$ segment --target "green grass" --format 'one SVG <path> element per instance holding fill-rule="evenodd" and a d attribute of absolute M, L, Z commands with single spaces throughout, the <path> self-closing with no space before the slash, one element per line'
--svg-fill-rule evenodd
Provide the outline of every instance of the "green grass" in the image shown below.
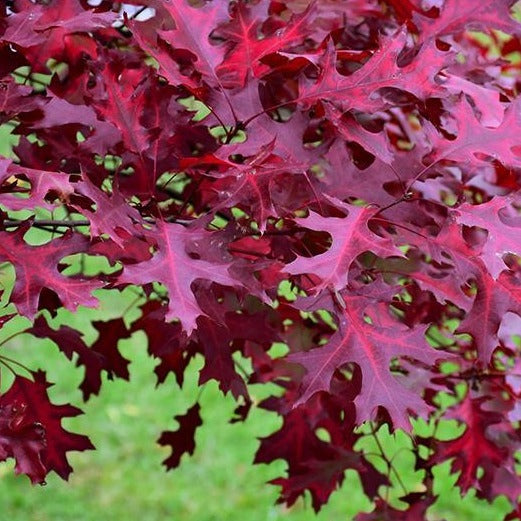
<path fill-rule="evenodd" d="M 49 390 L 54 403 L 71 402 L 85 409 L 85 415 L 66 421 L 67 428 L 89 435 L 98 450 L 71 454 L 70 459 L 75 470 L 68 484 L 52 474 L 46 487 L 31 486 L 27 477 L 14 475 L 12 463 L 0 463 L 0 510 L 9 521 L 86 521 L 139 519 L 143 521 L 184 520 L 212 521 L 219 520 L 291 521 L 352 519 L 357 512 L 371 510 L 371 504 L 361 492 L 358 477 L 354 472 L 348 472 L 344 484 L 316 518 L 308 498 L 289 509 L 275 504 L 277 488 L 264 483 L 284 473 L 285 464 L 281 461 L 268 465 L 251 465 L 258 444 L 257 437 L 268 435 L 280 425 L 279 417 L 255 407 L 249 419 L 243 424 L 228 424 L 234 408 L 233 398 L 222 396 L 214 382 L 205 385 L 201 398 L 204 425 L 197 433 L 197 448 L 192 458 L 184 456 L 180 468 L 167 473 L 161 465 L 169 450 L 157 445 L 156 440 L 161 430 L 176 428 L 172 416 L 185 412 L 198 395 L 197 374 L 202 364 L 201 358 L 194 360 L 188 371 L 187 380 L 182 391 L 171 378 L 162 386 L 155 388 L 154 363 L 146 354 L 146 338 L 141 332 L 120 343 L 122 354 L 132 361 L 130 382 L 106 380 L 100 395 L 83 406 L 78 388 L 83 369 L 71 369 L 71 365 L 51 342 L 21 335 L 1 347 L 3 354 L 14 357 L 33 368 L 45 368 L 51 381 L 57 384 Z M 499 521 L 509 509 L 503 497 L 491 505 L 468 496 L 462 500 L 447 465 L 439 466 L 435 488 L 442 496 L 430 513 L 431 520 L 460 521 L 464 519 Z M 80 315 L 64 314 L 61 320 L 81 329 L 81 314 L 108 319 L 120 315 L 128 302 L 128 294 L 120 297 L 113 291 L 105 293 L 100 310 L 81 310 Z M 385 444 L 390 455 L 397 452 L 396 463 L 412 491 L 418 480 L 407 445 L 407 437 L 388 438 Z M 0 342 L 14 330 L 23 327 L 24 319 L 18 319 L 0 332 Z M 274 389 L 257 387 L 251 389 L 255 398 L 260 399 Z M 8 374 L 4 369 L 2 387 L 8 385 Z M 86 329 L 86 336 L 92 338 L 94 332 Z"/>
<path fill-rule="evenodd" d="M 5 124 L 0 126 L 0 155 L 12 158 L 14 154 L 13 154 L 12 150 L 14 145 L 18 144 L 18 136 L 12 135 L 13 127 Z"/>

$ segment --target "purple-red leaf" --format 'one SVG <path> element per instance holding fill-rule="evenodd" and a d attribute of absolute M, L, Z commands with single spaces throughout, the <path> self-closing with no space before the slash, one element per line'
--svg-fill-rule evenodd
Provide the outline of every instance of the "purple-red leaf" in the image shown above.
<path fill-rule="evenodd" d="M 81 414 L 81 410 L 71 405 L 54 405 L 49 401 L 47 390 L 51 384 L 46 380 L 44 371 L 33 372 L 34 381 L 18 375 L 12 386 L 0 398 L 0 456 L 4 459 L 8 457 L 15 457 L 17 461 L 17 471 L 28 474 L 33 482 L 42 483 L 47 473 L 54 470 L 62 479 L 68 479 L 72 469 L 67 459 L 67 452 L 88 450 L 94 448 L 89 439 L 85 436 L 69 432 L 62 427 L 61 422 L 64 418 L 73 417 Z"/>
<path fill-rule="evenodd" d="M 197 402 L 184 414 L 173 417 L 179 424 L 179 428 L 175 431 L 164 431 L 161 435 L 158 441 L 159 445 L 171 447 L 172 453 L 163 462 L 168 471 L 180 465 L 182 455 L 186 453 L 192 455 L 195 449 L 195 433 L 198 427 L 202 425 L 202 420 L 200 414 L 200 406 Z"/>

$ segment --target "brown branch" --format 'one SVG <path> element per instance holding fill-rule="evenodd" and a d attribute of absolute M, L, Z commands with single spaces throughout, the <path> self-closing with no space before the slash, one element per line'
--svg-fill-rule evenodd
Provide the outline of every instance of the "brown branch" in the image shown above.
<path fill-rule="evenodd" d="M 19 79 L 23 79 L 25 83 L 26 82 L 28 81 L 39 85 L 44 87 L 47 88 L 49 87 L 49 83 L 47 83 L 41 80 L 32 77 L 32 71 L 30 71 L 28 75 L 23 74 L 15 71 L 14 70 L 11 74 Z"/>
<path fill-rule="evenodd" d="M 64 220 L 42 219 L 36 219 L 32 221 L 31 226 L 47 229 L 48 228 L 58 228 L 62 227 L 69 228 L 77 228 L 90 226 L 90 220 Z M 2 222 L 4 228 L 14 228 L 19 226 L 28 221 L 27 220 L 7 219 Z M 185 219 L 176 219 L 170 222 L 173 222 L 185 226 L 193 222 L 193 220 Z M 144 220 L 150 224 L 154 224 L 155 221 L 146 219 Z"/>
<path fill-rule="evenodd" d="M 71 228 L 89 226 L 90 222 L 87 220 L 78 220 L 76 221 L 66 220 L 38 219 L 37 219 L 32 222 L 32 225 L 37 226 L 65 227 Z M 22 220 L 8 219 L 10 220 L 4 220 L 3 224 L 5 228 L 11 228 L 19 226 L 26 221 Z"/>

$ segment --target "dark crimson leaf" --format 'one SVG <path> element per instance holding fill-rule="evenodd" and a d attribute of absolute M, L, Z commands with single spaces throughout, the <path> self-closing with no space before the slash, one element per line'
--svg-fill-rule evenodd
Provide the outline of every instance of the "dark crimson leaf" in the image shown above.
<path fill-rule="evenodd" d="M 502 426 L 503 417 L 499 412 L 486 409 L 486 397 L 474 398 L 467 396 L 461 403 L 451 409 L 448 417 L 456 419 L 465 425 L 465 430 L 461 436 L 454 440 L 439 442 L 432 461 L 437 462 L 453 459 L 452 469 L 459 473 L 457 484 L 461 487 L 463 494 L 473 485 L 479 490 L 488 488 L 498 471 L 505 470 L 510 471 L 510 478 L 504 476 L 503 479 L 510 480 L 510 486 L 519 487 L 519 478 L 515 476 L 514 461 L 501 440 L 511 436 L 513 441 L 517 437 L 514 432 L 508 425 Z M 478 469 L 482 469 L 482 475 L 478 474 Z"/>
<path fill-rule="evenodd" d="M 338 407 L 338 403 L 324 394 L 317 394 L 307 404 L 293 409 L 284 416 L 284 422 L 280 430 L 266 438 L 261 438 L 261 444 L 255 459 L 255 463 L 267 463 L 280 458 L 288 462 L 288 477 L 275 479 L 272 483 L 281 486 L 282 490 L 279 502 L 285 502 L 290 506 L 308 489 L 311 493 L 314 511 L 317 511 L 327 501 L 331 493 L 343 482 L 345 469 L 356 469 L 359 473 L 366 493 L 371 497 L 375 495 L 379 487 L 387 483 L 387 479 L 368 464 L 364 457 L 353 451 L 353 446 L 359 437 L 351 431 L 355 421 L 354 407 L 350 404 L 344 409 Z M 319 439 L 316 433 L 317 428 L 326 429 L 333 443 L 327 443 Z"/>
<path fill-rule="evenodd" d="M 6 457 L 16 457 L 18 471 L 28 474 L 32 481 L 42 483 L 48 472 L 54 471 L 64 479 L 68 479 L 72 469 L 67 459 L 67 452 L 88 450 L 94 448 L 87 437 L 67 431 L 60 425 L 63 418 L 78 416 L 82 412 L 77 408 L 70 405 L 54 405 L 49 401 L 47 390 L 51 385 L 46 379 L 43 371 L 33 373 L 34 381 L 18 375 L 12 386 L 0 398 L 1 424 L 0 445 L 2 460 Z"/>
<path fill-rule="evenodd" d="M 407 503 L 409 507 L 405 510 L 400 510 L 393 508 L 388 505 L 380 498 L 377 500 L 375 510 L 367 514 L 359 514 L 354 521 L 425 521 L 429 518 L 427 514 L 427 510 L 433 502 L 433 499 L 428 497 L 422 498 L 420 494 L 410 494 L 409 497 L 400 498 Z"/>
<path fill-rule="evenodd" d="M 218 381 L 221 389 L 226 394 L 229 390 L 237 399 L 239 396 L 248 397 L 248 393 L 243 379 L 237 374 L 231 352 L 230 345 L 232 339 L 229 331 L 212 320 L 203 316 L 198 319 L 197 324 L 197 335 L 203 349 L 205 358 L 205 364 L 200 372 L 199 383 L 202 384 L 211 379 Z"/>
<path fill-rule="evenodd" d="M 129 361 L 122 357 L 117 347 L 118 340 L 130 337 L 130 332 L 126 327 L 122 319 L 115 319 L 104 322 L 98 321 L 91 323 L 98 331 L 99 335 L 97 339 L 91 346 L 87 346 L 81 334 L 76 330 L 67 326 L 62 326 L 57 330 L 50 327 L 41 315 L 35 320 L 34 325 L 27 331 L 40 338 L 48 338 L 54 341 L 70 361 L 77 354 L 76 365 L 83 365 L 85 369 L 85 375 L 80 387 L 82 391 L 84 400 L 88 400 L 92 394 L 97 395 L 102 385 L 101 375 L 103 371 L 107 371 L 108 377 L 112 379 L 114 375 L 127 380 L 129 377 L 128 368 Z"/>
<path fill-rule="evenodd" d="M 174 431 L 164 431 L 159 438 L 158 443 L 163 446 L 170 446 L 173 453 L 162 462 L 166 467 L 169 470 L 179 466 L 181 458 L 184 453 L 191 455 L 195 449 L 195 433 L 198 427 L 202 425 L 202 420 L 200 414 L 200 407 L 198 402 L 184 414 L 173 417 L 179 424 L 178 430 Z"/>
<path fill-rule="evenodd" d="M 26 406 L 14 398 L 10 399 L 4 395 L 0 399 L 0 461 L 4 461 L 8 458 L 14 458 L 16 462 L 15 472 L 28 475 L 33 483 L 43 483 L 48 470 L 42 462 L 43 454 L 46 448 L 45 434 L 43 428 L 38 422 L 28 423 L 25 419 L 25 412 Z"/>
<path fill-rule="evenodd" d="M 131 330 L 132 332 L 140 330 L 144 331 L 147 336 L 148 342 L 148 351 L 150 355 L 160 360 L 160 364 L 154 369 L 158 380 L 158 384 L 163 383 L 170 372 L 173 372 L 179 385 L 182 386 L 184 371 L 195 353 L 189 350 L 186 345 L 186 337 L 182 331 L 181 324 L 167 322 L 165 318 L 167 311 L 167 306 L 161 305 L 160 301 L 149 301 L 141 308 L 142 316 L 132 324 Z"/>

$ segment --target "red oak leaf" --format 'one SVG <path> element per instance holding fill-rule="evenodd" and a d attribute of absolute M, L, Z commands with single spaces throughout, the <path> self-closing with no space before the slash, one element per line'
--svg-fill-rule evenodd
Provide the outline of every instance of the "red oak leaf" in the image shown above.
<path fill-rule="evenodd" d="M 166 319 L 178 318 L 189 335 L 196 326 L 196 320 L 199 315 L 203 314 L 196 300 L 190 285 L 197 279 L 203 279 L 212 280 L 221 284 L 233 286 L 237 283 L 228 273 L 226 263 L 218 264 L 191 257 L 187 251 L 190 240 L 200 246 L 211 240 L 211 233 L 199 231 L 196 235 L 190 228 L 177 224 L 158 221 L 157 231 L 153 234 L 158 250 L 150 261 L 126 266 L 123 273 L 119 278 L 118 283 L 145 284 L 152 282 L 159 282 L 165 285 L 169 292 L 170 301 Z"/>
<path fill-rule="evenodd" d="M 170 446 L 172 450 L 172 454 L 166 458 L 163 462 L 168 471 L 169 470 L 179 466 L 183 454 L 186 453 L 192 455 L 195 449 L 195 433 L 198 427 L 202 425 L 202 420 L 200 414 L 200 406 L 197 402 L 184 414 L 173 417 L 179 424 L 179 429 L 175 431 L 164 431 L 158 440 L 159 445 L 166 446 Z"/>
<path fill-rule="evenodd" d="M 48 470 L 42 462 L 43 454 L 46 448 L 45 432 L 38 422 L 28 423 L 25 418 L 25 411 L 26 407 L 22 407 L 20 403 L 13 399 L 6 398 L 4 394 L 0 399 L 0 461 L 4 461 L 8 458 L 14 458 L 16 462 L 15 472 L 28 475 L 33 483 L 43 483 Z"/>
<path fill-rule="evenodd" d="M 479 205 L 463 204 L 456 209 L 456 221 L 460 224 L 479 227 L 487 231 L 487 238 L 481 249 L 481 255 L 490 274 L 497 279 L 501 272 L 507 268 L 503 260 L 503 256 L 508 253 L 513 253 L 521 256 L 521 219 L 513 214 L 511 204 L 517 201 L 497 197 L 486 203 Z"/>
<path fill-rule="evenodd" d="M 109 236 L 117 245 L 122 246 L 128 235 L 135 235 L 140 236 L 139 224 L 144 224 L 140 213 L 131 206 L 115 186 L 110 195 L 99 189 L 90 182 L 83 182 L 75 185 L 75 192 L 86 197 L 93 203 L 86 204 L 77 198 L 73 206 L 90 220 L 90 232 L 92 237 L 96 237 L 105 234 Z"/>
<path fill-rule="evenodd" d="M 172 1 L 161 2 L 161 8 L 170 16 L 176 27 L 158 31 L 158 35 L 175 49 L 185 49 L 194 54 L 197 61 L 195 65 L 197 71 L 213 86 L 221 86 L 216 70 L 224 56 L 224 47 L 212 44 L 210 37 L 213 30 L 229 19 L 227 4 L 222 2 L 207 3 L 202 7 L 194 8 L 186 0 Z"/>
<path fill-rule="evenodd" d="M 11 296 L 11 300 L 17 307 L 19 313 L 28 317 L 33 317 L 37 311 L 40 293 L 43 288 L 51 288 L 58 296 L 60 300 L 66 308 L 72 311 L 76 310 L 79 305 L 90 307 L 96 306 L 98 301 L 90 292 L 104 285 L 101 281 L 69 277 L 62 275 L 58 268 L 59 263 L 66 257 L 75 253 L 82 253 L 87 249 L 89 242 L 84 236 L 75 234 L 52 240 L 45 245 L 31 246 L 22 238 L 29 224 L 25 224 L 25 228 L 12 233 L 3 233 L 0 248 L 0 259 L 13 263 L 17 278 Z"/>
<path fill-rule="evenodd" d="M 171 323 L 164 321 L 168 308 L 160 302 L 151 300 L 141 307 L 142 316 L 131 325 L 131 332 L 142 330 L 147 335 L 148 345 L 148 353 L 161 361 L 155 369 L 158 384 L 163 383 L 166 379 L 170 372 L 174 373 L 177 383 L 182 387 L 184 376 L 184 372 L 195 353 L 188 348 L 186 338 L 179 323 Z"/>
<path fill-rule="evenodd" d="M 70 36 L 74 33 L 87 32 L 102 28 L 110 27 L 116 19 L 115 13 L 108 12 L 102 13 L 97 13 L 92 10 L 85 10 L 79 0 L 53 0 L 46 5 L 36 4 L 23 0 L 18 3 L 19 12 L 8 17 L 8 27 L 3 37 L 7 41 L 17 46 L 28 48 L 26 51 L 38 72 L 46 72 L 46 61 L 51 58 L 58 59 L 69 45 L 64 45 L 64 42 L 70 43 Z"/>
<path fill-rule="evenodd" d="M 20 196 L 25 195 L 30 196 L 32 204 L 52 211 L 56 208 L 56 203 L 61 203 L 66 200 L 74 191 L 74 186 L 70 183 L 68 174 L 27 168 L 23 168 L 13 163 L 9 160 L 0 159 L 0 184 L 8 184 L 9 186 L 5 194 L 0 194 L 0 202 L 8 208 L 14 210 L 27 209 L 27 202 L 26 198 Z M 30 182 L 30 187 L 26 186 L 26 178 Z"/>
<path fill-rule="evenodd" d="M 462 493 L 466 493 L 471 486 L 481 487 L 480 482 L 484 483 L 504 465 L 513 465 L 513 461 L 508 462 L 508 451 L 492 437 L 490 431 L 492 427 L 503 421 L 502 414 L 483 409 L 486 398 L 472 398 L 468 396 L 459 404 L 451 408 L 450 416 L 465 424 L 466 428 L 462 435 L 454 440 L 438 442 L 435 454 L 432 458 L 433 463 L 453 459 L 452 470 L 459 473 L 457 484 L 461 487 Z M 483 473 L 479 478 L 478 469 L 482 469 Z"/>
<path fill-rule="evenodd" d="M 336 69 L 336 53 L 332 45 L 328 46 L 321 69 L 320 76 L 316 82 L 306 80 L 300 85 L 298 98 L 293 101 L 301 103 L 305 106 L 321 100 L 334 102 L 345 110 L 354 108 L 358 110 L 370 112 L 381 109 L 386 105 L 385 101 L 373 95 L 376 91 L 385 87 L 400 88 L 415 95 L 421 99 L 432 96 L 438 92 L 441 87 L 436 85 L 434 78 L 452 59 L 448 60 L 446 55 L 434 47 L 425 46 L 418 59 L 421 66 L 419 70 L 416 63 L 399 67 L 397 61 L 399 54 L 403 50 L 407 37 L 406 32 L 402 31 L 397 34 L 382 41 L 379 50 L 359 69 L 349 76 L 341 76 Z M 407 81 L 414 76 L 414 82 Z"/>
<path fill-rule="evenodd" d="M 365 316 L 371 317 L 376 312 L 367 307 L 372 303 L 367 297 L 349 296 L 344 293 L 341 298 L 343 310 L 338 329 L 325 346 L 317 347 L 306 352 L 289 354 L 288 360 L 305 366 L 307 373 L 302 383 L 301 395 L 297 403 L 303 403 L 320 390 L 328 391 L 335 369 L 353 361 L 359 366 L 362 372 L 362 386 L 359 394 L 355 400 L 358 418 L 362 421 L 371 419 L 379 406 L 384 407 L 391 417 L 394 427 L 410 430 L 408 410 L 424 416 L 430 411 L 428 405 L 415 393 L 403 386 L 391 371 L 391 361 L 396 358 L 405 357 L 417 360 L 429 365 L 437 358 L 436 354 L 427 343 L 425 337 L 425 328 L 408 329 L 396 322 L 385 327 L 366 321 Z"/>
<path fill-rule="evenodd" d="M 128 381 L 129 376 L 128 367 L 129 361 L 122 357 L 117 346 L 119 339 L 130 337 L 130 332 L 126 327 L 122 319 L 114 319 L 106 322 L 100 321 L 93 322 L 93 326 L 98 330 L 99 335 L 96 341 L 89 347 L 85 342 L 82 335 L 76 330 L 67 326 L 62 326 L 56 330 L 49 326 L 44 318 L 40 315 L 31 328 L 26 331 L 38 337 L 51 339 L 67 357 L 69 361 L 73 359 L 73 355 L 77 355 L 76 366 L 84 365 L 85 375 L 80 387 L 85 401 L 93 394 L 98 395 L 102 384 L 101 373 L 105 370 L 110 380 L 115 375 Z"/>
<path fill-rule="evenodd" d="M 232 395 L 237 399 L 239 396 L 248 397 L 248 393 L 243 379 L 239 376 L 235 370 L 230 344 L 232 340 L 230 333 L 227 328 L 206 317 L 202 316 L 197 319 L 197 335 L 203 349 L 205 360 L 205 366 L 200 370 L 199 383 L 202 384 L 211 379 L 218 381 L 220 389 L 225 393 L 231 391 Z"/>
<path fill-rule="evenodd" d="M 459 33 L 468 28 L 481 29 L 499 29 L 509 33 L 518 33 L 519 25 L 510 15 L 510 7 L 515 3 L 511 0 L 485 0 L 477 4 L 471 0 L 444 0 L 439 16 L 433 19 L 421 16 L 421 12 L 414 13 L 413 18 L 420 31 L 420 42 L 431 38 L 440 37 Z"/>
<path fill-rule="evenodd" d="M 109 61 L 103 74 L 105 91 L 105 98 L 102 103 L 97 103 L 95 107 L 100 117 L 112 123 L 121 132 L 122 140 L 129 151 L 141 154 L 150 146 L 151 130 L 144 127 L 140 121 L 147 102 L 143 81 L 145 77 L 142 71 L 129 69 L 125 70 L 117 61 Z"/>
<path fill-rule="evenodd" d="M 501 158 L 501 162 L 507 165 L 521 165 L 521 158 L 514 148 L 519 145 L 515 137 L 517 130 L 521 128 L 521 113 L 520 109 L 521 103 L 515 102 L 508 107 L 501 125 L 496 128 L 487 128 L 473 122 L 476 118 L 472 109 L 467 101 L 463 100 L 450 110 L 457 118 L 458 126 L 456 139 L 448 142 L 433 130 L 429 131 L 429 137 L 433 146 L 434 150 L 430 163 L 415 177 L 418 178 L 439 162 L 445 160 L 459 161 L 464 164 L 477 165 L 481 166 L 482 162 L 486 157 Z"/>
<path fill-rule="evenodd" d="M 299 15 L 295 15 L 282 27 L 276 30 L 274 34 L 259 36 L 262 32 L 262 26 L 268 17 L 266 10 L 267 5 L 260 3 L 255 6 L 247 6 L 242 2 L 235 6 L 231 21 L 220 26 L 218 32 L 220 38 L 226 39 L 227 45 L 231 48 L 217 69 L 217 73 L 226 87 L 243 87 L 249 74 L 257 78 L 270 68 L 261 63 L 262 58 L 274 53 L 290 49 L 292 45 L 300 43 L 307 34 L 306 27 L 312 8 Z"/>
<path fill-rule="evenodd" d="M 82 413 L 79 409 L 70 405 L 52 405 L 46 391 L 52 385 L 46 380 L 44 372 L 39 371 L 32 374 L 34 381 L 17 375 L 13 384 L 0 398 L 0 455 L 16 457 L 18 471 L 28 474 L 32 481 L 42 483 L 47 473 L 54 470 L 62 479 L 68 479 L 72 469 L 67 459 L 67 452 L 88 450 L 94 448 L 89 439 L 85 436 L 69 432 L 62 427 L 61 422 L 64 418 L 74 417 Z"/>
<path fill-rule="evenodd" d="M 346 284 L 348 271 L 352 262 L 363 252 L 370 251 L 377 255 L 384 256 L 403 255 L 392 243 L 392 242 L 377 235 L 368 228 L 368 222 L 376 212 L 371 208 L 349 205 L 338 203 L 337 206 L 349 212 L 346 218 L 323 217 L 313 212 L 306 218 L 297 219 L 296 222 L 306 228 L 322 231 L 326 231 L 332 236 L 332 243 L 327 252 L 308 258 L 300 257 L 285 266 L 284 271 L 293 274 L 307 273 L 319 276 L 322 282 L 315 286 L 316 291 L 331 287 L 337 290 L 342 289 Z"/>

